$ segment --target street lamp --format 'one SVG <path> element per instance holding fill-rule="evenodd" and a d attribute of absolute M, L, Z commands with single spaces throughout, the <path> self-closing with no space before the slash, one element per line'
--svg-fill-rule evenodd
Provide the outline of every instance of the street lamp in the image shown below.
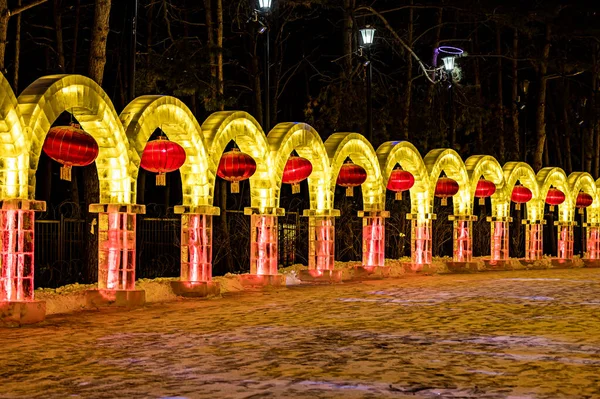
<path fill-rule="evenodd" d="M 368 25 L 359 30 L 361 36 L 362 42 L 361 48 L 364 48 L 366 53 L 366 60 L 365 65 L 367 69 L 367 94 L 366 92 L 367 100 L 367 134 L 370 142 L 373 144 L 373 133 L 372 110 L 372 64 L 370 58 L 370 54 L 369 50 L 374 42 L 376 29 Z"/>
<path fill-rule="evenodd" d="M 272 1 L 270 0 L 259 0 L 259 7 L 262 12 L 267 13 L 269 12 L 271 7 Z"/>
<path fill-rule="evenodd" d="M 457 47 L 445 46 L 440 46 L 435 50 L 434 61 L 434 67 L 437 67 L 437 59 L 438 55 L 441 55 L 444 66 L 449 83 L 450 95 L 449 107 L 450 117 L 450 121 L 449 125 L 451 146 L 455 148 L 456 142 L 455 121 L 453 91 L 453 72 L 455 68 L 455 59 L 463 54 L 463 50 Z"/>
<path fill-rule="evenodd" d="M 263 127 L 267 135 L 269 131 L 271 122 L 270 111 L 271 104 L 270 103 L 270 41 L 269 28 L 267 19 L 272 7 L 272 0 L 258 0 L 258 8 L 255 12 L 255 20 L 259 23 L 258 34 L 264 34 L 264 59 L 265 63 L 264 68 L 264 78 L 265 82 L 264 89 L 264 110 Z"/>

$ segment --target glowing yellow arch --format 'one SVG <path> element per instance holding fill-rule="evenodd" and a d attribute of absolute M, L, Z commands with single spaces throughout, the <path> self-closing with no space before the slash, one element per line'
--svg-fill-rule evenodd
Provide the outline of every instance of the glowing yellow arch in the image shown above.
<path fill-rule="evenodd" d="M 538 184 L 540 189 L 540 194 L 541 206 L 543 207 L 549 189 L 553 186 L 562 191 L 565 195 L 565 202 L 558 207 L 559 221 L 563 222 L 574 221 L 574 210 L 575 204 L 572 200 L 571 191 L 567 181 L 567 177 L 565 173 L 561 168 L 555 167 L 547 167 L 540 170 L 537 175 Z"/>
<path fill-rule="evenodd" d="M 214 176 L 223 152 L 230 141 L 234 140 L 242 151 L 252 156 L 257 164 L 256 173 L 250 178 L 251 196 L 251 206 L 265 212 L 278 206 L 278 187 L 274 175 L 272 161 L 269 155 L 269 147 L 267 139 L 258 123 L 250 114 L 240 111 L 220 111 L 210 115 L 202 125 L 202 129 L 208 153 L 212 159 L 210 175 Z"/>
<path fill-rule="evenodd" d="M 385 190 L 391 173 L 397 164 L 414 176 L 415 180 L 414 186 L 410 189 L 411 203 L 411 213 L 416 214 L 421 214 L 432 213 L 432 198 L 429 196 L 430 192 L 430 184 L 429 175 L 422 158 L 415 146 L 408 142 L 404 141 L 388 141 L 380 146 L 376 152 L 382 173 L 382 184 Z"/>
<path fill-rule="evenodd" d="M 128 143 L 124 131 L 109 97 L 92 79 L 78 75 L 53 75 L 41 78 L 32 83 L 18 98 L 19 106 L 28 135 L 28 147 L 30 156 L 29 177 L 29 197 L 33 200 L 35 193 L 35 174 L 45 138 L 51 126 L 63 111 L 69 111 L 75 116 L 85 130 L 95 138 L 99 146 L 99 155 L 96 162 L 100 184 L 100 203 L 131 204 L 132 194 L 132 186 L 129 172 Z"/>
<path fill-rule="evenodd" d="M 329 186 L 330 167 L 328 157 L 324 145 L 320 136 L 310 125 L 302 123 L 280 123 L 273 128 L 267 136 L 275 179 L 277 183 L 277 203 L 279 203 L 280 189 L 285 165 L 292 151 L 296 150 L 299 155 L 307 159 L 312 163 L 313 171 L 308 180 L 311 211 L 333 210 L 333 198 Z"/>
<path fill-rule="evenodd" d="M 28 156 L 29 145 L 24 126 L 24 122 L 18 107 L 18 102 L 10 85 L 2 73 L 0 73 L 0 152 L 2 155 L 2 161 L 0 164 L 0 200 L 15 198 L 28 198 Z"/>
<path fill-rule="evenodd" d="M 367 175 L 367 179 L 362 186 L 363 200 L 363 206 L 365 211 L 380 211 L 385 209 L 385 195 L 380 166 L 373 148 L 369 141 L 363 136 L 357 133 L 335 133 L 326 140 L 324 145 L 329 158 L 331 167 L 330 181 L 329 185 L 333 199 L 338 174 L 342 165 L 349 156 L 355 164 L 356 163 L 366 169 Z"/>
<path fill-rule="evenodd" d="M 142 154 L 148 140 L 155 130 L 159 128 L 167 135 L 169 139 L 181 145 L 186 151 L 186 161 L 180 170 L 182 179 L 183 205 L 190 206 L 212 205 L 214 175 L 210 173 L 216 169 L 208 166 L 212 159 L 207 155 L 202 130 L 195 117 L 184 103 L 174 97 L 166 96 L 143 96 L 135 99 L 121 112 L 120 119 L 126 133 L 129 143 L 130 174 L 135 183 L 137 178 Z"/>
<path fill-rule="evenodd" d="M 572 203 L 576 205 L 577 197 L 580 191 L 583 191 L 592 196 L 594 202 L 587 209 L 587 223 L 600 223 L 600 201 L 598 197 L 598 190 L 595 182 L 592 176 L 586 172 L 574 172 L 569 175 L 567 180 L 570 188 L 571 198 Z"/>
<path fill-rule="evenodd" d="M 508 217 L 510 208 L 510 195 L 506 196 L 504 174 L 501 165 L 494 157 L 485 155 L 476 155 L 468 158 L 465 162 L 465 166 L 470 178 L 470 186 L 471 198 L 474 199 L 477 186 L 479 180 L 482 176 L 496 185 L 496 193 L 491 197 L 492 211 L 492 216 L 497 217 Z"/>
<path fill-rule="evenodd" d="M 503 169 L 505 178 L 505 190 L 506 194 L 510 199 L 514 187 L 518 181 L 532 191 L 532 200 L 527 205 L 527 219 L 534 221 L 543 219 L 543 198 L 540 212 L 540 192 L 535 173 L 529 165 L 523 162 L 509 162 L 504 165 Z"/>
<path fill-rule="evenodd" d="M 429 172 L 429 177 L 430 183 L 429 192 L 430 198 L 434 197 L 435 190 L 437 181 L 442 171 L 449 177 L 457 181 L 459 188 L 458 192 L 454 197 L 453 202 L 455 215 L 472 215 L 472 198 L 469 181 L 469 177 L 465 165 L 457 152 L 451 149 L 436 149 L 431 151 L 425 156 L 424 161 L 425 165 Z"/>

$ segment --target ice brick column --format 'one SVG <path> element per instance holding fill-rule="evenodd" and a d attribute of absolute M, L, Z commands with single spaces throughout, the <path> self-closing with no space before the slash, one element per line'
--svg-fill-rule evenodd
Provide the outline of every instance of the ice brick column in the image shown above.
<path fill-rule="evenodd" d="M 278 220 L 278 216 L 283 215 L 283 208 L 266 209 L 262 210 L 254 208 L 245 208 L 245 214 L 250 215 L 251 220 L 250 227 L 250 274 L 255 275 L 277 275 L 278 263 L 278 241 L 279 235 Z"/>
<path fill-rule="evenodd" d="M 487 221 L 491 223 L 491 239 L 490 258 L 492 262 L 501 261 L 507 261 L 509 258 L 509 224 L 512 220 L 512 218 L 487 217 Z"/>
<path fill-rule="evenodd" d="M 407 219 L 411 220 L 411 260 L 412 268 L 416 270 L 420 269 L 425 265 L 430 265 L 432 261 L 432 221 L 436 218 L 436 214 L 428 214 L 424 215 L 416 214 L 407 214 Z"/>
<path fill-rule="evenodd" d="M 531 261 L 538 260 L 542 258 L 543 254 L 543 224 L 545 224 L 545 220 L 529 221 L 531 220 L 523 220 L 522 222 L 525 226 L 525 259 Z"/>
<path fill-rule="evenodd" d="M 600 260 L 600 226 L 596 224 L 589 223 L 585 223 L 584 226 L 586 229 L 586 245 L 587 259 L 594 260 Z"/>
<path fill-rule="evenodd" d="M 477 220 L 477 216 L 467 215 L 449 215 L 449 220 L 453 221 L 453 262 L 472 262 L 472 223 Z"/>
<path fill-rule="evenodd" d="M 390 216 L 388 211 L 362 211 L 357 214 L 363 219 L 362 240 L 362 267 L 375 267 L 384 266 L 385 260 L 385 218 Z"/>
<path fill-rule="evenodd" d="M 187 282 L 207 282 L 212 280 L 213 216 L 218 216 L 220 213 L 220 208 L 211 206 L 176 206 L 174 212 L 181 215 L 181 266 L 180 281 Z"/>
<path fill-rule="evenodd" d="M 311 216 L 309 219 L 309 251 L 308 266 L 309 270 L 334 270 L 335 242 L 335 217 L 325 217 Z"/>
<path fill-rule="evenodd" d="M 557 258 L 564 260 L 572 260 L 574 255 L 574 251 L 573 247 L 574 241 L 574 223 L 564 222 L 555 222 L 555 224 L 558 228 L 557 251 Z"/>
<path fill-rule="evenodd" d="M 46 202 L 23 200 L 5 200 L 0 202 L 0 302 L 25 302 L 34 300 L 34 211 L 44 211 Z"/>
<path fill-rule="evenodd" d="M 102 290 L 135 290 L 136 231 L 136 214 L 145 212 L 145 207 L 140 205 L 94 204 L 90 206 L 90 212 L 98 212 L 98 288 Z"/>

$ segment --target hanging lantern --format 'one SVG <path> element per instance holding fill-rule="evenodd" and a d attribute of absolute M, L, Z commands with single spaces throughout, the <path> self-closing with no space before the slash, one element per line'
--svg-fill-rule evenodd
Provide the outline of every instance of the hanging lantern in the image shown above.
<path fill-rule="evenodd" d="M 144 169 L 153 173 L 157 173 L 155 182 L 157 186 L 166 186 L 166 173 L 174 171 L 180 168 L 184 163 L 186 159 L 186 153 L 182 146 L 163 137 L 159 136 L 156 140 L 149 141 L 146 145 L 142 154 L 140 166 Z"/>
<path fill-rule="evenodd" d="M 511 195 L 511 199 L 515 204 L 515 210 L 521 210 L 521 204 L 529 202 L 532 198 L 532 194 L 531 190 L 524 186 L 519 185 L 514 187 Z"/>
<path fill-rule="evenodd" d="M 223 154 L 220 160 L 217 172 L 218 176 L 226 180 L 231 182 L 231 193 L 239 193 L 239 181 L 245 180 L 251 177 L 256 172 L 256 161 L 249 155 L 242 152 L 237 148 L 233 148 L 232 150 Z"/>
<path fill-rule="evenodd" d="M 593 197 L 589 194 L 586 193 L 582 191 L 578 194 L 576 202 L 576 206 L 578 209 L 579 214 L 583 214 L 584 213 L 584 209 L 590 206 L 593 202 Z"/>
<path fill-rule="evenodd" d="M 79 124 L 72 124 L 69 126 L 57 126 L 50 129 L 44 142 L 43 147 L 44 152 L 51 158 L 63 165 L 60 170 L 60 178 L 64 180 L 71 181 L 71 166 L 86 166 L 94 162 L 98 155 L 99 151 L 98 144 L 92 136 L 80 128 Z"/>
<path fill-rule="evenodd" d="M 551 213 L 552 212 L 554 211 L 554 207 L 561 204 L 565 201 L 565 194 L 561 191 L 560 190 L 553 187 L 548 190 L 548 191 L 545 202 L 550 205 L 549 209 Z"/>
<path fill-rule="evenodd" d="M 395 192 L 395 200 L 402 200 L 402 194 L 403 192 L 412 188 L 414 184 L 414 176 L 410 172 L 402 170 L 401 168 L 395 168 L 391 173 L 387 185 L 387 189 Z"/>
<path fill-rule="evenodd" d="M 492 196 L 496 191 L 496 185 L 492 182 L 483 178 L 480 178 L 476 187 L 475 197 L 479 198 L 479 205 L 485 205 L 485 198 Z"/>
<path fill-rule="evenodd" d="M 442 177 L 438 179 L 435 190 L 435 196 L 441 198 L 441 205 L 446 207 L 447 203 L 447 198 L 453 196 L 458 193 L 459 189 L 458 183 L 454 180 L 450 178 L 446 177 Z"/>
<path fill-rule="evenodd" d="M 308 178 L 311 174 L 313 168 L 311 163 L 308 159 L 301 157 L 295 156 L 291 156 L 286 163 L 284 170 L 282 182 L 285 184 L 292 184 L 292 194 L 300 193 L 300 185 L 299 183 Z"/>
<path fill-rule="evenodd" d="M 367 171 L 362 167 L 353 163 L 352 161 L 347 161 L 340 169 L 337 179 L 336 184 L 346 188 L 346 196 L 352 197 L 354 192 L 354 187 L 359 186 L 366 181 L 367 177 Z"/>

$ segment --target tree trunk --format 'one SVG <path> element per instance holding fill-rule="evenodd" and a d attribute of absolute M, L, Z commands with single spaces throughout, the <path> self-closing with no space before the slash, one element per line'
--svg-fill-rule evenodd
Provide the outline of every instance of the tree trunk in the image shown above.
<path fill-rule="evenodd" d="M 600 47 L 596 41 L 593 47 L 593 61 L 591 102 L 590 107 L 592 116 L 590 122 L 594 128 L 593 135 L 594 133 L 594 179 L 600 177 L 600 131 L 599 116 L 596 107 L 598 100 L 597 96 L 598 94 L 598 78 L 600 74 L 600 68 L 599 55 Z"/>
<path fill-rule="evenodd" d="M 217 81 L 218 103 L 218 109 L 222 111 L 224 108 L 224 86 L 223 63 L 223 33 L 224 31 L 223 14 L 222 0 L 216 0 L 217 8 L 217 49 L 216 47 L 217 55 Z"/>
<path fill-rule="evenodd" d="M 54 0 L 53 5 L 53 17 L 55 26 L 56 44 L 56 49 L 58 57 L 58 70 L 63 73 L 67 72 L 66 71 L 65 58 L 63 42 L 62 16 L 61 4 L 61 0 Z"/>
<path fill-rule="evenodd" d="M 111 6 L 111 0 L 96 0 L 95 4 L 94 21 L 93 23 L 92 38 L 90 50 L 89 69 L 88 73 L 89 77 L 95 81 L 100 85 L 102 85 L 105 63 L 106 65 L 106 45 L 109 32 L 109 21 Z"/>
<path fill-rule="evenodd" d="M 9 17 L 8 0 L 0 0 L 0 73 L 6 74 L 7 72 L 5 66 L 5 59 L 7 42 Z"/>
<path fill-rule="evenodd" d="M 217 66 L 215 54 L 214 29 L 212 11 L 212 0 L 204 0 L 205 8 L 205 16 L 207 32 L 207 42 L 209 50 L 210 74 L 211 75 L 210 88 L 211 96 L 210 96 L 208 109 L 214 109 L 217 97 L 218 90 L 217 89 Z"/>
<path fill-rule="evenodd" d="M 79 32 L 80 18 L 80 12 L 81 4 L 80 0 L 76 0 L 75 11 L 75 18 L 73 38 L 73 44 L 71 58 L 71 74 L 76 72 L 78 41 Z"/>
<path fill-rule="evenodd" d="M 350 77 L 352 69 L 352 56 L 354 45 L 355 36 L 354 35 L 354 30 L 353 11 L 355 7 L 355 0 L 344 0 L 343 8 L 343 41 L 342 39 L 343 47 L 343 77 L 348 78 Z"/>
<path fill-rule="evenodd" d="M 405 52 L 407 56 L 407 70 L 405 83 L 406 87 L 404 95 L 404 103 L 403 128 L 403 137 L 405 141 L 409 139 L 410 122 L 412 91 L 412 83 L 413 73 L 412 69 L 413 65 L 413 59 L 412 54 Z M 412 48 L 413 44 L 414 18 L 414 9 L 410 7 L 409 10 L 408 36 L 407 41 L 408 46 Z M 414 5 L 414 0 L 410 0 L 410 5 Z"/>
<path fill-rule="evenodd" d="M 496 43 L 498 59 L 497 72 L 498 118 L 498 124 L 499 132 L 498 136 L 499 152 L 501 162 L 505 161 L 505 142 L 504 119 L 503 89 L 503 82 L 502 59 L 500 56 L 502 55 L 501 36 L 501 28 L 497 23 L 496 28 Z"/>
<path fill-rule="evenodd" d="M 474 58 L 474 79 L 476 94 L 477 103 L 479 107 L 483 108 L 483 103 L 482 88 L 480 76 L 480 65 L 479 58 Z M 483 140 L 483 112 L 479 111 L 476 116 L 477 122 L 477 136 L 476 149 L 477 153 L 482 154 L 484 153 Z M 479 52 L 479 47 L 478 34 L 477 27 L 475 27 L 473 45 L 473 52 L 475 53 Z"/>
<path fill-rule="evenodd" d="M 18 14 L 16 20 L 15 46 L 14 74 L 13 77 L 13 89 L 16 95 L 18 95 L 18 90 L 20 66 L 20 60 L 21 38 L 21 14 Z M 17 6 L 20 7 L 22 3 L 21 0 L 17 0 Z"/>
<path fill-rule="evenodd" d="M 573 172 L 571 148 L 571 141 L 572 131 L 571 126 L 569 120 L 569 110 L 570 106 L 569 95 L 569 81 L 565 80 L 563 83 L 563 93 L 562 114 L 562 129 L 564 133 L 564 137 L 565 169 L 568 175 Z"/>
<path fill-rule="evenodd" d="M 153 20 L 154 2 L 152 2 L 148 5 L 147 14 L 147 21 L 146 44 L 146 68 L 149 69 L 151 64 L 152 56 L 152 40 L 153 24 Z"/>
<path fill-rule="evenodd" d="M 547 85 L 547 70 L 550 51 L 551 29 L 550 24 L 546 24 L 545 42 L 543 47 L 542 56 L 538 66 L 539 72 L 539 81 L 538 96 L 536 112 L 536 144 L 533 162 L 533 167 L 536 172 L 540 170 L 543 166 L 543 157 L 546 139 L 546 122 L 545 118 Z"/>
<path fill-rule="evenodd" d="M 518 51 L 519 37 L 518 30 L 514 28 L 513 35 L 513 46 L 512 77 L 512 99 L 511 114 L 513 139 L 512 155 L 512 159 L 516 161 L 520 159 L 521 150 L 520 143 L 519 111 L 517 101 L 519 99 L 518 84 Z"/>

